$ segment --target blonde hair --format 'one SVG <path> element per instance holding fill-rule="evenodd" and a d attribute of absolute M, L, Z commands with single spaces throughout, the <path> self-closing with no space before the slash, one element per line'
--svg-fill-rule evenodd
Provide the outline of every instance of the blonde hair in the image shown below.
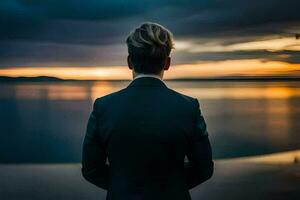
<path fill-rule="evenodd" d="M 166 28 L 159 24 L 150 22 L 147 22 L 142 24 L 131 32 L 127 38 L 126 41 L 128 48 L 128 52 L 136 72 L 145 73 L 159 73 L 162 69 L 164 65 L 166 58 L 170 55 L 171 49 L 174 49 L 173 34 Z"/>

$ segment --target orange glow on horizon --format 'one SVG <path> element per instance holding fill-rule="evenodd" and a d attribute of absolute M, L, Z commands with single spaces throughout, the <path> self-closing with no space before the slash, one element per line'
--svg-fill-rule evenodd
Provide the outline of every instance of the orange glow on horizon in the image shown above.
<path fill-rule="evenodd" d="M 63 79 L 90 80 L 88 79 L 97 80 L 109 79 L 107 80 L 121 79 L 125 78 L 130 75 L 130 71 L 124 67 L 18 67 L 6 69 L 0 69 L 0 75 L 3 76 L 17 77 L 22 76 L 26 77 L 45 76 L 55 77 Z"/>
<path fill-rule="evenodd" d="M 165 73 L 164 79 L 189 78 L 202 78 L 211 77 L 234 76 L 281 76 L 279 75 L 291 76 L 300 75 L 300 64 L 294 64 L 278 61 L 264 61 L 257 59 L 250 59 L 246 60 L 231 60 L 208 62 L 201 62 L 193 64 L 176 65 L 172 66 Z M 19 67 L 0 69 L 0 76 L 18 77 L 21 76 L 27 77 L 44 76 L 56 77 L 63 79 L 90 80 L 118 80 L 122 79 L 129 80 L 133 77 L 127 66 L 105 66 L 103 67 Z"/>

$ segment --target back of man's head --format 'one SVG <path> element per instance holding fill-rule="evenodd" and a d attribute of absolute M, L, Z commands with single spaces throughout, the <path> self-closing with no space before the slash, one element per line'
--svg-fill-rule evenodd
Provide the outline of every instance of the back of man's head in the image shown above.
<path fill-rule="evenodd" d="M 169 56 L 171 51 L 174 47 L 173 40 L 173 36 L 171 32 L 163 26 L 156 23 L 147 22 L 142 24 L 137 28 L 133 31 L 130 34 L 127 38 L 126 41 L 128 48 L 128 52 L 130 60 L 133 66 L 134 71 L 138 73 L 151 74 L 158 74 L 163 70 L 166 60 Z"/>

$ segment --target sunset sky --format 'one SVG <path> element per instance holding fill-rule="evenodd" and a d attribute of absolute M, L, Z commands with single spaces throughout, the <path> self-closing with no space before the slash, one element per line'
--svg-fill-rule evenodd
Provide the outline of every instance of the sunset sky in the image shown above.
<path fill-rule="evenodd" d="M 277 76 L 300 77 L 300 38 L 296 40 L 296 34 L 300 34 L 300 1 L 294 0 L 254 0 L 250 1 L 230 0 L 225 1 L 215 0 L 193 0 L 189 1 L 145 0 L 136 1 L 114 0 L 107 1 L 91 0 L 82 1 L 76 0 L 0 0 L 0 76 L 53 76 L 68 79 L 131 79 L 131 72 L 126 66 L 127 49 L 125 44 L 125 40 L 130 31 L 144 21 L 150 21 L 159 23 L 165 26 L 173 32 L 175 40 L 175 50 L 171 53 L 172 65 L 169 71 L 165 74 L 165 78 L 191 78 L 233 76 Z"/>

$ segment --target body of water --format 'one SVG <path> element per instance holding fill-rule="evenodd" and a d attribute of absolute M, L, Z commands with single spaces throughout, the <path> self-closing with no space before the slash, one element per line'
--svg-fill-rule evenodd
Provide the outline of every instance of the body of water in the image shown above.
<path fill-rule="evenodd" d="M 87 121 L 93 102 L 96 98 L 118 90 L 129 85 L 128 81 L 101 81 L 97 82 L 77 82 L 1 83 L 0 88 L 0 162 L 5 163 L 9 162 L 18 163 L 44 163 L 81 162 L 81 149 Z M 300 82 L 281 82 L 269 81 L 265 82 L 227 81 L 207 81 L 166 81 L 167 86 L 185 94 L 198 98 L 202 111 L 207 123 L 213 150 L 214 158 L 224 158 L 254 155 L 291 150 L 300 148 Z"/>

